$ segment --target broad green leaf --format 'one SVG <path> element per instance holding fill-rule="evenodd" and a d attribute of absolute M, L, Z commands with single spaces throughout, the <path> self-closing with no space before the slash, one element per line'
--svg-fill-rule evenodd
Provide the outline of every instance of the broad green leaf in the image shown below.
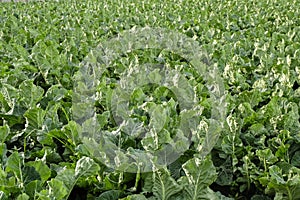
<path fill-rule="evenodd" d="M 60 85 L 56 84 L 57 85 L 52 85 L 47 91 L 44 96 L 49 101 L 59 102 L 60 101 L 66 96 L 68 91 Z"/>
<path fill-rule="evenodd" d="M 98 122 L 101 129 L 106 125 L 108 124 L 110 116 L 110 113 L 107 111 L 103 112 L 101 115 L 97 115 L 97 122 Z"/>
<path fill-rule="evenodd" d="M 52 180 L 60 181 L 64 186 L 63 186 L 68 194 L 70 193 L 74 186 L 76 182 L 75 172 L 74 169 L 73 169 L 64 168 L 59 171 L 58 172 L 57 176 L 53 179 Z"/>
<path fill-rule="evenodd" d="M 59 53 L 57 49 L 52 45 L 50 46 L 48 46 L 45 50 L 45 55 L 50 57 L 50 59 L 57 59 L 59 55 Z"/>
<path fill-rule="evenodd" d="M 82 157 L 81 159 L 77 161 L 75 170 L 75 174 L 76 178 L 82 177 L 83 176 L 88 177 L 86 176 L 94 175 L 98 173 L 100 169 L 99 165 L 92 159 L 88 157 Z"/>
<path fill-rule="evenodd" d="M 153 174 L 154 183 L 152 189 L 153 193 L 157 199 L 167 200 L 171 198 L 172 196 L 177 194 L 178 193 L 182 190 L 182 186 L 178 185 L 178 183 L 166 172 L 159 172 L 159 171 Z"/>
<path fill-rule="evenodd" d="M 24 184 L 30 183 L 32 181 L 37 180 L 41 180 L 40 174 L 37 171 L 34 167 L 30 166 L 25 165 L 22 169 L 23 178 L 22 176 Z"/>
<path fill-rule="evenodd" d="M 75 147 L 80 142 L 81 128 L 78 124 L 73 121 L 70 121 L 67 125 L 63 127 L 63 131 L 67 138 L 68 138 L 68 142 L 74 145 Z"/>
<path fill-rule="evenodd" d="M 39 192 L 43 189 L 44 185 L 42 182 L 43 181 L 37 180 L 33 180 L 35 181 L 32 181 L 26 185 L 25 186 L 25 191 L 28 196 L 29 194 L 29 196 L 31 199 L 37 196 L 38 196 L 38 192 Z"/>
<path fill-rule="evenodd" d="M 42 192 L 37 192 L 36 195 L 37 196 L 39 200 L 51 200 L 51 198 L 49 194 L 48 195 L 49 191 L 45 189 L 45 190 L 40 191 Z"/>
<path fill-rule="evenodd" d="M 61 199 L 59 200 L 65 199 L 65 198 L 68 194 L 69 189 L 65 186 L 64 181 L 63 181 L 56 179 L 52 179 L 52 180 L 48 182 L 49 188 L 48 193 L 49 191 L 49 197 L 52 199 Z M 67 179 L 66 181 L 68 181 Z"/>
<path fill-rule="evenodd" d="M 17 197 L 17 200 L 28 200 L 31 198 L 25 193 L 22 194 Z"/>
<path fill-rule="evenodd" d="M 249 91 L 245 91 L 239 94 L 239 96 L 238 100 L 241 100 L 241 102 L 249 102 L 252 108 L 258 105 L 261 100 L 262 102 L 262 96 L 261 92 L 257 89 L 256 88 L 254 89 Z"/>
<path fill-rule="evenodd" d="M 6 139 L 10 132 L 10 129 L 8 125 L 3 125 L 5 126 L 0 126 L 0 133 L 1 143 L 4 143 Z"/>
<path fill-rule="evenodd" d="M 22 161 L 18 152 L 14 151 L 8 158 L 6 164 L 6 172 L 11 172 L 17 177 L 18 181 L 22 181 Z"/>
<path fill-rule="evenodd" d="M 281 114 L 280 106 L 278 104 L 279 98 L 277 97 L 273 97 L 269 103 L 264 107 L 263 107 L 261 111 L 260 109 L 261 114 L 265 116 L 266 117 L 280 116 Z"/>
<path fill-rule="evenodd" d="M 183 169 L 186 175 L 186 176 L 181 177 L 179 180 L 180 186 L 181 184 L 184 188 L 185 194 L 185 199 L 190 200 L 194 200 L 203 199 L 207 194 L 208 190 L 208 186 L 214 182 L 217 177 L 216 172 L 216 170 L 212 162 L 209 157 L 204 158 L 206 159 L 201 160 L 198 158 L 194 158 L 188 161 L 183 165 Z"/>
<path fill-rule="evenodd" d="M 120 196 L 120 191 L 116 190 L 109 190 L 111 191 L 107 191 L 103 193 L 98 197 L 97 196 L 96 200 L 118 200 Z"/>
<path fill-rule="evenodd" d="M 19 101 L 27 108 L 34 108 L 38 102 L 42 99 L 44 92 L 44 90 L 40 87 L 33 84 L 33 81 L 29 80 L 25 80 L 27 81 L 22 82 L 19 87 L 19 91 L 20 97 Z"/>
<path fill-rule="evenodd" d="M 183 132 L 185 137 L 189 137 L 191 132 L 197 132 L 198 128 L 199 125 L 201 120 L 199 116 L 203 113 L 199 112 L 199 114 L 197 111 L 193 110 L 184 110 L 180 112 L 180 127 L 179 127 L 182 132 L 182 134 Z"/>
<path fill-rule="evenodd" d="M 35 168 L 35 169 L 39 174 L 41 178 L 42 183 L 46 182 L 50 177 L 51 175 L 51 171 L 47 165 L 46 164 L 46 163 L 41 160 L 37 160 L 35 161 L 31 161 L 26 163 L 25 166 L 30 166 Z"/>
<path fill-rule="evenodd" d="M 153 128 L 153 132 L 157 134 L 164 128 L 165 124 L 167 124 L 167 113 L 166 109 L 165 109 L 160 105 L 156 105 L 150 112 L 150 117 L 151 117 L 149 126 L 152 128 Z"/>
<path fill-rule="evenodd" d="M 69 196 L 72 190 L 79 178 L 84 177 L 88 177 L 88 176 L 96 174 L 100 169 L 100 168 L 92 159 L 87 157 L 84 157 L 77 161 L 75 170 L 66 168 L 59 169 L 57 176 L 48 183 L 50 188 L 54 188 L 58 187 L 53 184 L 58 183 L 60 188 L 61 186 L 62 188 L 56 192 L 53 192 L 52 196 L 53 196 L 59 199 L 64 198 Z"/>
<path fill-rule="evenodd" d="M 219 136 L 222 130 L 222 125 L 217 120 L 211 119 L 209 121 L 209 126 L 207 130 L 205 135 L 205 139 L 201 144 L 202 147 L 201 148 L 200 147 L 202 156 L 206 156 L 213 148 L 216 142 L 219 138 Z M 198 146 L 200 146 L 199 144 Z"/>
<path fill-rule="evenodd" d="M 225 196 L 221 193 L 219 192 L 215 192 L 209 188 L 208 187 L 207 193 L 204 195 L 203 195 L 202 199 L 213 200 L 232 200 L 235 198 L 230 198 Z"/>
<path fill-rule="evenodd" d="M 299 151 L 295 152 L 295 153 L 292 158 L 291 163 L 292 165 L 298 167 L 299 169 L 300 165 L 300 151 Z"/>
<path fill-rule="evenodd" d="M 46 109 L 45 110 L 46 112 L 44 126 L 45 124 L 45 129 L 48 131 L 57 128 L 61 128 L 63 123 L 59 116 L 60 109 L 64 109 L 61 103 L 54 103 L 50 102 L 52 103 L 48 103 L 48 105 Z"/>
<path fill-rule="evenodd" d="M 33 58 L 38 65 L 38 67 L 46 81 L 47 81 L 49 70 L 51 69 L 51 65 L 49 61 L 44 54 L 46 49 L 47 49 L 47 46 L 43 40 L 39 40 L 39 41 L 35 43 L 34 47 L 32 48 L 32 52 Z"/>
<path fill-rule="evenodd" d="M 33 130 L 37 130 L 42 129 L 43 124 L 44 122 L 44 118 L 46 114 L 46 111 L 41 108 L 37 107 L 35 108 L 29 109 L 25 112 L 24 116 L 26 119 L 26 131 L 29 132 Z"/>
<path fill-rule="evenodd" d="M 6 114 L 14 114 L 18 111 L 15 111 L 16 107 L 15 109 L 16 103 L 16 99 L 18 99 L 18 91 L 16 88 L 9 84 L 7 84 L 0 82 L 1 86 L 0 92 L 1 92 L 0 98 L 1 102 L 1 113 Z"/>

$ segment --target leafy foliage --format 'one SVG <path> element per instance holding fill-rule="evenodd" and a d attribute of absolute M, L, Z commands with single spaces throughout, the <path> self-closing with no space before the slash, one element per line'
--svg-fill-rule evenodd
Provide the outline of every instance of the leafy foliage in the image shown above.
<path fill-rule="evenodd" d="M 65 1 L 42 1 L 0 3 L 0 181 L 0 199 L 38 199 L 42 200 L 55 199 L 120 199 L 125 200 L 166 199 L 300 199 L 300 132 L 299 108 L 300 104 L 300 50 L 300 40 L 299 1 L 294 0 L 282 1 L 234 0 L 180 1 L 170 0 L 164 3 L 157 0 L 134 1 L 130 0 L 89 0 L 83 1 L 67 0 Z M 72 99 L 74 84 L 73 78 L 85 57 L 101 43 L 125 30 L 146 26 L 167 28 L 184 34 L 198 42 L 221 72 L 228 95 L 226 101 L 228 102 L 226 124 L 220 137 L 212 135 L 210 140 L 203 141 L 203 135 L 208 125 L 213 122 L 208 120 L 211 105 L 205 82 L 190 68 L 190 64 L 174 53 L 156 49 L 152 50 L 132 52 L 115 61 L 103 76 L 98 87 L 99 101 L 95 103 L 100 128 L 116 132 L 116 123 L 113 119 L 110 101 L 113 97 L 112 91 L 125 68 L 137 60 L 144 63 L 151 62 L 169 65 L 185 76 L 193 91 L 200 95 L 199 105 L 203 107 L 203 118 L 191 120 L 199 130 L 192 138 L 193 143 L 185 153 L 173 163 L 158 170 L 153 166 L 153 171 L 146 173 L 140 173 L 138 164 L 120 167 L 134 169 L 138 173 L 130 173 L 112 170 L 95 158 L 93 140 L 88 147 L 80 141 L 83 128 L 72 119 Z M 176 117 L 177 100 L 169 90 L 163 87 L 146 86 L 132 91 L 130 95 L 120 89 L 125 99 L 129 99 L 134 116 L 126 128 L 133 130 L 131 135 L 122 137 L 124 147 L 156 148 L 154 138 L 148 137 L 139 142 L 137 139 L 141 133 L 140 127 L 131 127 L 137 122 L 149 124 L 157 131 L 163 129 L 164 134 L 159 136 L 160 145 L 170 142 L 172 132 L 168 128 L 177 124 L 180 117 Z M 214 140 L 218 142 L 206 157 L 198 152 L 207 146 Z M 116 99 L 118 113 L 122 113 L 122 99 Z M 134 159 L 141 159 L 138 151 L 129 151 Z M 184 113 L 180 116 L 184 120 L 193 115 L 192 111 Z M 184 140 L 173 145 L 180 149 L 185 144 Z M 117 138 L 109 137 L 107 141 L 112 145 Z M 145 105 L 143 100 L 148 98 L 152 100 Z M 150 121 L 147 114 L 153 116 Z M 153 78 L 158 77 L 153 71 Z M 84 129 L 91 124 L 86 123 Z"/>

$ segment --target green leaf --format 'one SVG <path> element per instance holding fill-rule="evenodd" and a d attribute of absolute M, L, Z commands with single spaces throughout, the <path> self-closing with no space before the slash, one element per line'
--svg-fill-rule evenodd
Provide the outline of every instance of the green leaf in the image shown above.
<path fill-rule="evenodd" d="M 50 192 L 47 190 L 43 190 L 41 191 L 36 193 L 36 196 L 38 196 L 38 199 L 41 200 L 51 200 L 51 199 L 48 193 Z"/>
<path fill-rule="evenodd" d="M 17 200 L 28 200 L 31 198 L 26 194 L 24 193 L 22 194 L 17 197 Z"/>
<path fill-rule="evenodd" d="M 7 147 L 5 143 L 0 143 L 0 163 L 4 161 L 6 158 L 7 151 Z"/>
<path fill-rule="evenodd" d="M 12 172 L 17 178 L 21 183 L 22 181 L 22 162 L 18 152 L 17 153 L 16 151 L 12 153 L 8 158 L 6 164 L 6 172 Z"/>
<path fill-rule="evenodd" d="M 152 128 L 153 128 L 154 133 L 159 133 L 164 127 L 167 122 L 167 113 L 163 106 L 159 105 L 156 105 L 151 109 L 150 114 L 151 117 L 149 126 Z"/>
<path fill-rule="evenodd" d="M 278 160 L 276 156 L 275 158 L 275 156 L 270 149 L 265 149 L 263 150 L 258 150 L 257 149 L 256 154 L 261 161 L 265 164 L 271 165 L 275 163 Z"/>
<path fill-rule="evenodd" d="M 21 83 L 19 87 L 19 93 L 20 97 L 19 101 L 27 108 L 34 108 L 38 102 L 42 99 L 44 92 L 43 88 L 42 88 L 38 86 L 34 85 L 32 80 L 26 80 Z"/>
<path fill-rule="evenodd" d="M 38 192 L 39 192 L 43 189 L 44 185 L 42 182 L 43 181 L 37 180 L 33 180 L 35 181 L 32 181 L 26 185 L 25 186 L 25 190 L 26 194 L 28 194 L 29 195 L 31 199 L 35 197 L 36 195 L 37 197 Z"/>
<path fill-rule="evenodd" d="M 24 116 L 26 119 L 26 131 L 29 132 L 33 130 L 37 130 L 42 129 L 43 124 L 45 115 L 46 115 L 46 111 L 41 108 L 37 107 L 35 108 L 29 109 L 25 112 Z"/>
<path fill-rule="evenodd" d="M 51 171 L 44 161 L 40 160 L 35 160 L 37 161 L 31 161 L 26 163 L 25 166 L 30 166 L 35 168 L 35 169 L 39 174 L 41 178 L 42 183 L 46 182 L 50 177 L 51 175 Z"/>
<path fill-rule="evenodd" d="M 215 192 L 209 188 L 208 189 L 208 193 L 207 191 L 206 195 L 204 195 L 202 199 L 213 200 L 234 200 L 234 198 L 230 198 L 225 196 L 221 193 L 219 192 Z"/>
<path fill-rule="evenodd" d="M 63 131 L 67 138 L 68 138 L 68 142 L 69 142 L 75 146 L 78 146 L 76 145 L 80 142 L 79 138 L 80 140 L 81 128 L 76 122 L 72 121 L 70 121 L 67 125 L 63 127 Z"/>
<path fill-rule="evenodd" d="M 278 166 L 274 165 L 275 166 L 271 166 L 269 170 L 270 170 L 270 174 L 274 181 L 275 179 L 276 183 L 281 184 L 285 184 L 286 182 L 283 177 L 282 175 L 282 171 Z"/>
<path fill-rule="evenodd" d="M 6 139 L 10 132 L 10 129 L 8 125 L 3 125 L 5 126 L 0 126 L 0 133 L 1 143 L 4 143 Z"/>
<path fill-rule="evenodd" d="M 154 182 L 152 190 L 156 198 L 163 200 L 167 200 L 171 198 L 171 196 L 175 195 L 178 193 L 182 190 L 182 186 L 178 185 L 178 183 L 171 177 L 167 171 L 159 172 L 159 171 L 153 174 L 153 176 Z"/>
<path fill-rule="evenodd" d="M 52 196 L 59 199 L 64 198 L 68 198 L 72 190 L 79 178 L 83 177 L 84 178 L 89 177 L 87 176 L 95 175 L 100 169 L 99 165 L 94 162 L 91 158 L 86 157 L 82 157 L 81 159 L 77 161 L 75 170 L 73 169 L 63 168 L 59 169 L 57 173 L 58 173 L 57 176 L 48 183 L 50 189 L 53 188 L 57 190 L 55 183 L 56 184 L 57 183 L 61 189 L 56 192 L 52 192 Z"/>
<path fill-rule="evenodd" d="M 269 178 L 268 187 L 270 189 L 274 189 L 276 193 L 276 195 L 281 195 L 285 196 L 289 199 L 295 199 L 299 198 L 299 193 L 295 191 L 299 191 L 300 187 L 300 173 L 299 169 L 292 167 L 288 170 L 289 175 L 287 180 L 286 177 L 285 179 L 286 174 L 283 174 L 283 170 L 279 167 L 275 165 L 269 168 L 270 180 Z"/>
<path fill-rule="evenodd" d="M 58 113 L 60 112 L 60 109 L 64 109 L 60 102 L 56 103 L 49 103 L 48 101 L 48 105 L 46 109 L 45 110 L 46 112 L 44 126 L 45 124 L 45 128 L 48 132 L 48 130 L 52 130 L 57 128 L 61 128 L 63 123 Z"/>
<path fill-rule="evenodd" d="M 57 102 L 61 101 L 64 97 L 66 97 L 68 91 L 60 85 L 56 84 L 57 85 L 51 85 L 51 86 L 47 91 L 44 97 L 47 98 L 48 101 L 52 101 Z"/>
<path fill-rule="evenodd" d="M 48 193 L 49 191 L 49 197 L 52 199 L 58 199 L 60 200 L 65 199 L 65 198 L 68 194 L 69 189 L 66 187 L 63 181 L 56 179 L 52 179 L 52 180 L 48 182 L 49 188 Z M 66 181 L 68 181 L 67 179 Z"/>
<path fill-rule="evenodd" d="M 64 168 L 60 170 L 55 178 L 56 179 L 51 179 L 54 180 L 61 181 L 64 186 L 63 186 L 67 192 L 67 194 L 69 194 L 73 188 L 76 182 L 75 172 L 74 169 L 72 169 Z"/>
<path fill-rule="evenodd" d="M 107 191 L 103 193 L 98 197 L 97 196 L 96 200 L 118 200 L 120 195 L 120 191 L 116 190 L 109 190 L 111 191 Z"/>
<path fill-rule="evenodd" d="M 81 159 L 77 161 L 75 170 L 75 174 L 76 178 L 82 177 L 86 177 L 92 175 L 94 175 L 98 173 L 100 169 L 99 165 L 92 159 L 88 157 L 82 157 Z"/>
<path fill-rule="evenodd" d="M 57 58 L 59 55 L 59 53 L 57 49 L 52 45 L 51 46 L 47 46 L 47 49 L 46 47 L 45 52 L 46 56 L 48 56 L 51 58 L 49 59 Z"/>
<path fill-rule="evenodd" d="M 203 199 L 203 197 L 207 195 L 208 190 L 208 186 L 213 183 L 216 179 L 217 178 L 216 171 L 216 170 L 212 162 L 209 157 L 204 158 L 206 159 L 201 160 L 198 158 L 194 158 L 188 161 L 183 165 L 183 169 L 186 175 L 186 176 L 180 178 L 179 180 L 180 186 L 181 184 L 184 188 L 185 194 L 185 199 L 190 200 L 194 200 Z"/>
<path fill-rule="evenodd" d="M 51 69 L 51 65 L 49 61 L 44 55 L 45 51 L 47 48 L 47 46 L 43 40 L 39 40 L 39 41 L 35 43 L 34 47 L 32 49 L 33 56 L 34 60 L 38 65 L 38 67 L 46 81 L 47 81 L 49 70 Z"/>
<path fill-rule="evenodd" d="M 291 163 L 292 165 L 298 167 L 299 169 L 300 165 L 300 151 L 299 151 L 295 152 L 295 153 L 292 158 Z"/>
<path fill-rule="evenodd" d="M 41 180 L 40 174 L 38 173 L 34 167 L 30 166 L 24 166 L 22 169 L 23 176 L 23 180 L 25 184 L 26 184 L 32 181 L 37 180 Z"/>

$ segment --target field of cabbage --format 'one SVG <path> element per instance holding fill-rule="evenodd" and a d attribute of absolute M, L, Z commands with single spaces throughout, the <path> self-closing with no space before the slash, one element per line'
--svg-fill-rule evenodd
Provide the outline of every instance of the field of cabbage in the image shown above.
<path fill-rule="evenodd" d="M 187 0 L 85 0 L 9 2 L 0 2 L 0 200 L 79 200 L 83 199 L 92 200 L 205 200 L 231 199 L 246 200 L 300 200 L 300 81 L 300 0 L 205 0 L 201 1 Z"/>

